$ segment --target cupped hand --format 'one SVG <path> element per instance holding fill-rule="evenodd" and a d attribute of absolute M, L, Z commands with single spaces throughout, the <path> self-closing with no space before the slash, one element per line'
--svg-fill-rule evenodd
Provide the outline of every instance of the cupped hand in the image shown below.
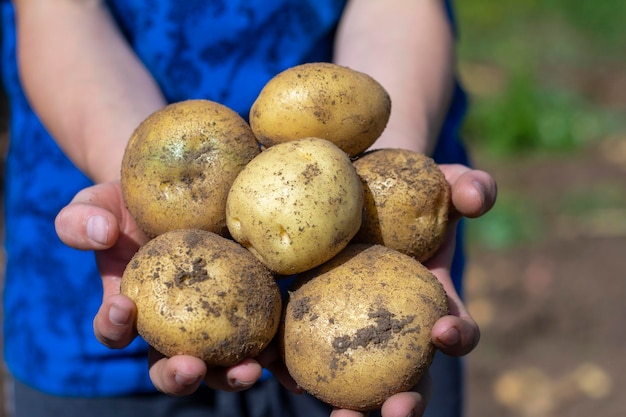
<path fill-rule="evenodd" d="M 472 351 L 478 343 L 480 338 L 479 327 L 469 313 L 453 284 L 451 276 L 451 268 L 456 240 L 456 226 L 461 217 L 474 218 L 479 217 L 488 212 L 494 205 L 497 194 L 497 187 L 494 178 L 484 171 L 474 170 L 462 165 L 439 165 L 451 186 L 451 200 L 450 223 L 445 241 L 437 253 L 425 264 L 444 286 L 448 296 L 450 314 L 437 321 L 431 332 L 432 340 L 436 347 L 444 353 L 453 356 L 463 356 Z M 387 399 L 380 410 L 383 417 L 403 417 L 410 415 L 415 417 L 422 416 L 426 408 L 432 389 L 430 378 L 427 373 L 411 392 L 398 393 Z M 367 413 L 338 409 L 333 411 L 332 417 L 364 417 Z"/>
<path fill-rule="evenodd" d="M 138 227 L 125 207 L 119 181 L 95 185 L 80 191 L 67 206 L 60 211 L 55 222 L 57 234 L 66 245 L 77 249 L 95 251 L 97 264 L 102 278 L 103 298 L 101 306 L 94 319 L 94 333 L 100 342 L 113 349 L 123 348 L 132 342 L 137 335 L 135 324 L 137 311 L 133 301 L 120 293 L 121 280 L 125 267 L 135 253 L 148 239 Z M 262 367 L 270 368 L 285 386 L 297 391 L 296 385 L 281 366 L 275 349 L 272 345 L 256 359 L 247 359 L 236 365 L 226 368 L 208 368 L 204 362 L 197 358 L 183 355 L 166 358 L 151 348 L 149 354 L 150 376 L 156 388 L 169 395 L 187 395 L 193 393 L 203 381 L 211 388 L 229 391 L 245 390 L 260 378 Z"/>
<path fill-rule="evenodd" d="M 78 249 L 95 251 L 103 286 L 103 302 L 94 320 L 94 333 L 103 344 L 112 348 L 124 348 L 137 336 L 135 325 L 136 307 L 132 301 L 119 293 L 123 271 L 134 254 L 148 239 L 136 225 L 124 205 L 119 182 L 97 184 L 81 191 L 58 215 L 55 223 L 58 236 L 67 245 Z M 445 243 L 427 265 L 443 284 L 448 294 L 451 314 L 439 320 L 432 330 L 433 343 L 445 354 L 460 356 L 469 353 L 477 345 L 480 335 L 478 327 L 468 312 L 452 283 L 450 269 L 455 243 L 455 225 L 461 217 L 480 217 L 494 205 L 497 192 L 495 181 L 489 174 L 459 165 L 441 165 L 451 186 L 452 194 L 451 226 Z M 236 365 L 226 368 L 210 368 L 200 359 L 184 355 L 165 358 L 152 349 L 150 355 L 150 376 L 156 388 L 169 395 L 185 395 L 193 393 L 203 381 L 210 387 L 230 391 L 247 389 L 259 379 L 263 367 L 270 369 L 285 386 L 294 391 L 299 390 L 284 368 L 273 345 L 255 359 L 247 359 Z M 429 395 L 430 388 L 429 377 L 424 377 L 413 392 L 401 393 L 390 397 L 381 408 L 384 417 L 405 416 L 412 412 L 417 416 L 423 414 Z M 332 417 L 352 417 L 364 414 L 348 410 L 335 410 Z"/>
<path fill-rule="evenodd" d="M 429 260 L 425 264 L 442 284 L 448 296 L 450 315 L 444 317 L 437 321 L 431 332 L 433 342 L 443 353 L 454 356 L 463 356 L 472 351 L 478 343 L 481 335 L 477 324 L 472 318 L 453 284 L 451 276 L 451 268 L 456 240 L 457 223 L 462 217 L 473 218 L 479 217 L 488 212 L 495 203 L 497 192 L 497 187 L 494 179 L 487 172 L 471 169 L 462 165 L 440 165 L 451 187 L 451 204 L 448 234 L 443 244 L 434 257 Z"/>
<path fill-rule="evenodd" d="M 127 264 L 141 245 L 149 240 L 135 224 L 123 201 L 119 182 L 100 184 L 84 189 L 77 193 L 71 202 L 58 213 L 55 224 L 58 237 L 67 245 L 77 249 L 95 251 L 96 261 L 102 278 L 103 292 L 102 304 L 94 320 L 94 330 L 97 337 L 104 345 L 113 348 L 124 348 L 137 336 L 134 325 L 136 313 L 135 305 L 130 299 L 119 294 L 122 275 Z"/>
<path fill-rule="evenodd" d="M 179 396 L 191 394 L 204 382 L 209 388 L 232 392 L 245 390 L 253 386 L 261 377 L 263 368 L 270 370 L 282 385 L 293 392 L 301 393 L 302 391 L 288 373 L 279 354 L 278 348 L 273 341 L 261 354 L 253 359 L 248 358 L 233 366 L 227 367 L 207 367 L 205 362 L 196 357 L 180 355 L 168 358 L 151 348 L 149 353 L 150 377 L 158 390 L 167 394 Z"/>

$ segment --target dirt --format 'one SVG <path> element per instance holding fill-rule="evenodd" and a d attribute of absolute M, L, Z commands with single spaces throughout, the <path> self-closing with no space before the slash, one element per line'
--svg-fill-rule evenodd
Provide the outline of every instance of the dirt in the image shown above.
<path fill-rule="evenodd" d="M 353 337 L 346 335 L 340 336 L 333 339 L 332 345 L 336 353 L 341 354 L 345 353 L 349 349 L 357 349 L 360 347 L 367 349 L 369 345 L 374 345 L 380 348 L 385 348 L 393 337 L 394 333 L 420 332 L 420 326 L 418 325 L 405 331 L 405 327 L 413 323 L 415 316 L 409 316 L 401 320 L 394 318 L 395 315 L 384 308 L 380 308 L 379 310 L 369 313 L 368 317 L 374 320 L 377 325 L 371 325 L 358 329 L 355 333 Z"/>
<path fill-rule="evenodd" d="M 367 153 L 353 162 L 355 168 L 363 184 L 365 207 L 364 223 L 353 240 L 362 243 L 386 244 L 419 260 L 429 259 L 443 241 L 448 214 L 449 188 L 444 175 L 433 159 L 418 153 L 391 149 L 386 149 Z"/>
<path fill-rule="evenodd" d="M 496 176 L 502 194 L 512 192 L 522 196 L 529 206 L 539 207 L 546 221 L 541 240 L 506 249 L 469 248 L 469 268 L 466 287 L 466 299 L 470 310 L 481 326 L 482 336 L 479 346 L 467 358 L 467 417 L 575 417 L 579 416 L 612 417 L 626 415 L 626 398 L 620 394 L 626 383 L 626 363 L 622 356 L 626 340 L 626 327 L 622 321 L 626 315 L 626 285 L 620 281 L 626 274 L 626 207 L 603 211 L 599 209 L 583 220 L 564 213 L 558 203 L 573 189 L 592 191 L 607 185 L 623 184 L 626 171 L 626 138 L 608 138 L 574 154 L 547 158 L 523 157 L 503 161 L 476 154 L 476 164 Z"/>

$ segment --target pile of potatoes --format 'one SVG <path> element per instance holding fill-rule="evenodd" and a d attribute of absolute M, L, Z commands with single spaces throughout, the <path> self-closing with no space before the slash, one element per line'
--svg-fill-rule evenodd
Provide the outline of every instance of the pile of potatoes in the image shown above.
<path fill-rule="evenodd" d="M 201 358 L 210 366 L 229 366 L 261 352 L 276 337 L 289 372 L 300 386 L 321 400 L 337 407 L 365 411 L 379 407 L 390 395 L 413 388 L 430 364 L 435 350 L 429 335 L 436 320 L 448 313 L 447 297 L 437 278 L 422 265 L 441 246 L 447 227 L 450 190 L 443 174 L 429 156 L 396 148 L 368 151 L 386 128 L 391 109 L 390 96 L 372 76 L 331 63 L 312 63 L 289 68 L 268 81 L 251 108 L 248 122 L 230 108 L 209 100 L 191 100 L 174 103 L 154 113 L 139 125 L 128 142 L 121 169 L 122 193 L 130 214 L 150 239 L 134 256 L 123 275 L 121 291 L 138 304 L 137 329 L 143 338 L 164 355 L 190 354 Z M 280 297 L 279 281 L 293 279 L 287 298 Z"/>

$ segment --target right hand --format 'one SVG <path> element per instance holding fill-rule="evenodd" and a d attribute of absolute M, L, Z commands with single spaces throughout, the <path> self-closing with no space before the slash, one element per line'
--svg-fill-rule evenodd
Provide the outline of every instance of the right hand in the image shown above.
<path fill-rule="evenodd" d="M 149 240 L 138 227 L 124 204 L 119 181 L 95 185 L 79 191 L 71 202 L 59 212 L 55 222 L 57 234 L 66 245 L 77 249 L 95 251 L 97 264 L 102 278 L 103 292 L 102 304 L 93 322 L 95 335 L 101 343 L 113 349 L 123 349 L 137 337 L 136 322 L 137 309 L 133 301 L 120 293 L 121 279 L 126 266 L 140 246 Z M 270 369 L 285 386 L 298 393 L 298 389 L 282 365 L 275 347 L 271 346 L 256 359 L 246 359 L 236 365 L 226 368 L 208 368 L 201 359 L 190 356 L 182 355 L 166 358 L 151 348 L 149 354 L 150 378 L 157 389 L 166 394 L 179 396 L 194 393 L 203 381 L 211 388 L 229 391 L 239 391 L 249 388 L 260 378 L 263 366 Z"/>

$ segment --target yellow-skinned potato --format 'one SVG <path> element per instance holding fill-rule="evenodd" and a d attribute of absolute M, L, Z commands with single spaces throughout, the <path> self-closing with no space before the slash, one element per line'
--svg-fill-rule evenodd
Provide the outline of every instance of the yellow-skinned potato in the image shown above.
<path fill-rule="evenodd" d="M 300 138 L 315 137 L 326 139 L 334 143 L 351 156 L 356 156 L 370 147 L 378 138 L 386 127 L 391 109 L 391 102 L 388 93 L 375 79 L 364 73 L 336 64 L 319 62 L 298 65 L 279 73 L 266 84 L 251 108 L 250 115 L 250 124 L 258 140 L 266 147 Z"/>
<path fill-rule="evenodd" d="M 450 188 L 445 176 L 436 163 L 429 157 L 421 153 L 400 149 L 381 149 L 366 153 L 353 163 L 363 183 L 365 203 L 364 223 L 353 241 L 363 243 L 381 244 L 411 256 L 422 262 L 430 258 L 443 242 L 447 229 L 450 200 Z"/>
<path fill-rule="evenodd" d="M 276 145 L 265 150 L 251 161 L 237 177 L 228 196 L 226 208 L 227 225 L 232 237 L 255 254 L 266 266 L 276 273 L 285 275 L 301 272 L 323 263 L 343 249 L 356 233 L 361 225 L 363 206 L 363 191 L 361 183 L 348 156 L 332 142 L 317 138 L 306 138 Z"/>
<path fill-rule="evenodd" d="M 188 100 L 169 105 L 148 116 L 137 128 L 128 142 L 122 163 L 121 180 L 123 196 L 128 209 L 138 225 L 148 236 L 153 237 L 170 230 L 186 228 L 198 228 L 223 235 L 227 232 L 225 220 L 225 204 L 228 192 L 236 176 L 250 160 L 260 152 L 258 142 L 246 121 L 230 108 L 208 100 Z"/>
<path fill-rule="evenodd" d="M 329 262 L 300 276 L 287 301 L 279 334 L 285 362 L 289 372 L 299 386 L 319 399 L 336 407 L 362 411 L 378 408 L 389 396 L 412 389 L 430 365 L 435 351 L 431 338 L 431 330 L 437 320 L 448 313 L 446 293 L 436 277 L 415 259 L 380 245 L 357 245 L 351 244 Z"/>
<path fill-rule="evenodd" d="M 260 263 L 249 251 L 232 241 L 210 232 L 196 229 L 169 231 L 156 237 L 140 248 L 127 266 L 122 278 L 121 291 L 136 303 L 138 312 L 137 319 L 137 331 L 149 344 L 168 357 L 181 354 L 191 355 L 203 359 L 209 366 L 228 366 L 238 363 L 244 358 L 256 356 L 270 343 L 278 328 L 282 303 L 279 289 L 271 272 Z"/>

